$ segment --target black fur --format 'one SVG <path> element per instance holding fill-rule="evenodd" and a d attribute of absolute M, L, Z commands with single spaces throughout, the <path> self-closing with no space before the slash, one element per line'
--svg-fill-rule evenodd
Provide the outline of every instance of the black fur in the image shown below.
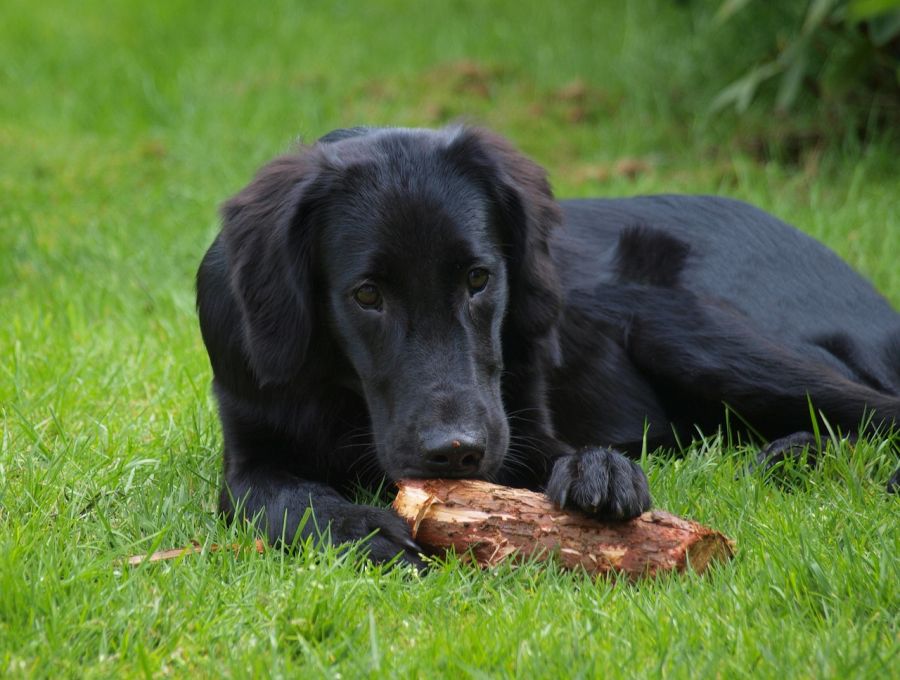
<path fill-rule="evenodd" d="M 883 297 L 825 247 L 758 209 L 722 198 L 662 196 L 615 200 L 554 201 L 544 171 L 491 132 L 460 127 L 436 131 L 356 128 L 332 132 L 317 143 L 271 162 L 223 210 L 223 228 L 202 262 L 197 278 L 201 330 L 210 357 L 225 439 L 225 482 L 219 506 L 226 515 L 255 518 L 273 542 L 320 530 L 337 543 L 367 537 L 372 559 L 419 559 L 405 525 L 390 511 L 352 504 L 345 496 L 352 484 L 419 476 L 479 476 L 533 488 L 544 488 L 558 503 L 610 518 L 631 518 L 651 505 L 645 476 L 637 465 L 616 451 L 667 444 L 722 425 L 726 406 L 768 438 L 788 437 L 810 427 L 809 402 L 842 431 L 855 431 L 868 413 L 873 428 L 900 421 L 900 318 Z M 770 449 L 782 457 L 805 436 Z"/>

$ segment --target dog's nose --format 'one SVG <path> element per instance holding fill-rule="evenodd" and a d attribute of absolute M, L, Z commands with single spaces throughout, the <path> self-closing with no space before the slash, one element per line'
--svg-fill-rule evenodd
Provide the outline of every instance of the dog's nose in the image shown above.
<path fill-rule="evenodd" d="M 424 446 L 424 466 L 427 473 L 439 477 L 464 477 L 477 473 L 484 455 L 484 445 L 477 437 L 461 435 L 455 435 L 447 436 L 443 434 L 425 437 L 423 442 Z"/>

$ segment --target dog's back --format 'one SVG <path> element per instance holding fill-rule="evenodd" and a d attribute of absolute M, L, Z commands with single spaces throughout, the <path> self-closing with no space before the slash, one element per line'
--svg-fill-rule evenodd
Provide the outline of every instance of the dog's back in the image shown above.
<path fill-rule="evenodd" d="M 705 196 L 649 196 L 636 198 L 563 201 L 565 225 L 554 240 L 554 251 L 564 285 L 568 290 L 587 290 L 602 284 L 629 284 L 671 287 L 686 290 L 713 305 L 722 305 L 743 316 L 761 333 L 789 347 L 811 355 L 871 387 L 894 394 L 900 394 L 900 316 L 870 284 L 823 244 L 759 209 L 736 200 Z"/>

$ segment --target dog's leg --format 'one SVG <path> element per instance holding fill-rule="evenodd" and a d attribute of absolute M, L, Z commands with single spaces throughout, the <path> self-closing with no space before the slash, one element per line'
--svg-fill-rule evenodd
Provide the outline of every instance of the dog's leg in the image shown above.
<path fill-rule="evenodd" d="M 422 551 L 412 540 L 406 523 L 390 510 L 352 503 L 326 484 L 297 479 L 288 472 L 271 469 L 257 469 L 228 475 L 228 481 L 220 496 L 220 510 L 230 521 L 239 518 L 252 522 L 266 537 L 270 544 L 289 546 L 297 539 L 305 539 L 311 536 L 317 541 L 322 541 L 336 545 L 363 539 L 370 559 L 376 562 L 386 562 L 399 555 L 401 559 L 420 567 L 422 563 L 418 555 Z"/>
<path fill-rule="evenodd" d="M 898 467 L 893 474 L 889 480 L 886 488 L 888 493 L 900 494 L 900 467 Z"/>
<path fill-rule="evenodd" d="M 754 469 L 769 471 L 789 460 L 797 464 L 805 464 L 812 467 L 818 464 L 819 458 L 823 452 L 828 440 L 820 434 L 818 438 L 813 432 L 801 431 L 771 441 L 757 453 Z M 857 435 L 851 432 L 841 439 L 851 444 L 855 444 L 858 439 Z"/>
<path fill-rule="evenodd" d="M 777 470 L 786 461 L 790 461 L 797 465 L 816 466 L 824 450 L 826 442 L 825 438 L 817 438 L 813 432 L 798 432 L 793 434 L 773 440 L 758 452 L 755 461 L 750 467 L 750 471 L 760 471 L 767 473 Z M 900 493 L 900 466 L 887 481 L 886 489 L 887 493 Z M 843 440 L 853 444 L 859 439 L 856 434 L 850 433 Z"/>
<path fill-rule="evenodd" d="M 501 472 L 501 480 L 505 483 L 535 489 L 544 489 L 550 499 L 562 507 L 576 508 L 594 516 L 607 519 L 630 519 L 649 509 L 651 502 L 647 478 L 642 468 L 619 451 L 600 447 L 587 447 L 577 451 L 554 435 L 549 411 L 544 403 L 545 385 L 527 382 L 542 380 L 540 371 L 520 375 L 520 381 L 510 393 L 513 397 L 508 404 L 511 428 L 511 447 L 506 464 Z"/>
<path fill-rule="evenodd" d="M 851 379 L 833 367 L 803 352 L 801 340 L 795 338 L 792 344 L 759 334 L 748 319 L 720 304 L 703 304 L 695 295 L 683 290 L 642 287 L 628 291 L 620 297 L 619 304 L 626 302 L 631 312 L 622 314 L 626 327 L 622 339 L 632 360 L 641 371 L 688 402 L 683 404 L 686 413 L 691 409 L 690 398 L 706 404 L 726 404 L 755 427 L 783 436 L 808 429 L 811 404 L 832 425 L 850 432 L 859 428 L 867 415 L 872 415 L 871 427 L 900 421 L 900 396 L 881 392 Z"/>
<path fill-rule="evenodd" d="M 799 340 L 792 345 L 759 334 L 747 319 L 719 304 L 704 304 L 688 291 L 644 287 L 608 291 L 610 298 L 620 295 L 616 303 L 633 311 L 628 317 L 627 331 L 623 335 L 627 351 L 638 368 L 675 394 L 687 418 L 728 406 L 755 428 L 777 438 L 763 453 L 765 459 L 775 462 L 810 447 L 811 435 L 802 435 L 810 426 L 810 405 L 828 424 L 852 435 L 868 420 L 871 430 L 900 423 L 900 397 L 882 392 L 848 378 L 830 365 L 814 360 L 812 352 L 804 354 Z"/>
<path fill-rule="evenodd" d="M 802 431 L 771 441 L 757 453 L 756 460 L 753 468 L 768 472 L 789 460 L 795 463 L 815 466 L 821 453 L 824 442 L 813 433 Z"/>

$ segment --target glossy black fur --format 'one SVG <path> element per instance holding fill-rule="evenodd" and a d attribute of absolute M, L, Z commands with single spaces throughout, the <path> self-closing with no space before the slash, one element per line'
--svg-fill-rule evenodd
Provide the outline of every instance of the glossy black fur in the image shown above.
<path fill-rule="evenodd" d="M 874 426 L 900 421 L 900 318 L 883 297 L 824 246 L 756 208 L 723 198 L 663 196 L 613 200 L 554 201 L 543 171 L 498 136 L 483 130 L 452 128 L 438 131 L 358 128 L 333 132 L 315 144 L 273 161 L 223 209 L 223 230 L 207 253 L 198 273 L 198 306 L 225 437 L 222 512 L 257 518 L 271 541 L 293 537 L 308 509 L 336 543 L 376 534 L 368 543 L 373 559 L 417 558 L 404 523 L 388 511 L 350 503 L 344 495 L 352 485 L 408 476 L 480 476 L 515 485 L 546 489 L 555 501 L 606 517 L 629 518 L 650 506 L 646 480 L 638 465 L 613 449 L 639 451 L 645 436 L 651 447 L 720 427 L 728 407 L 764 436 L 776 440 L 810 428 L 809 401 L 836 427 L 853 432 L 868 413 Z M 363 306 L 354 295 L 367 282 L 383 293 L 379 307 Z M 479 268 L 491 273 L 487 285 L 477 291 L 466 281 Z M 310 520 L 300 534 L 315 530 Z"/>

